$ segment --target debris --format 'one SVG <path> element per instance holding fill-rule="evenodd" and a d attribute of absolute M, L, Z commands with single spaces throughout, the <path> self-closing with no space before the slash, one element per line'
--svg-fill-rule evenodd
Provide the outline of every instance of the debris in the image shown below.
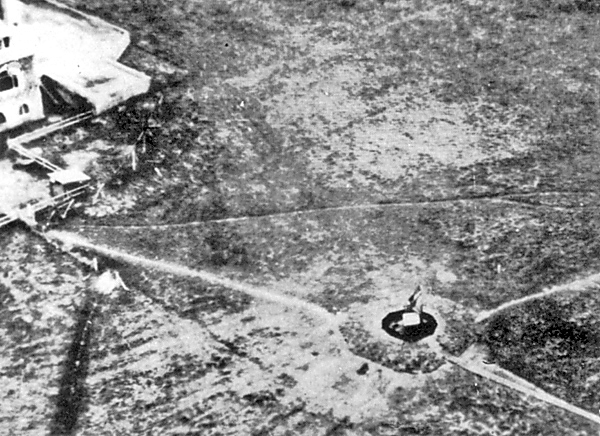
<path fill-rule="evenodd" d="M 92 204 L 96 204 L 98 200 L 102 195 L 105 184 L 106 183 L 103 183 L 99 184 L 94 195 L 92 199 Z"/>
<path fill-rule="evenodd" d="M 65 210 L 61 215 L 61 218 L 64 219 L 65 219 L 68 214 L 68 213 L 73 205 L 75 201 L 76 200 L 72 199 L 71 200 L 68 204 Z"/>
<path fill-rule="evenodd" d="M 360 368 L 356 371 L 358 375 L 364 375 L 369 371 L 369 367 L 368 363 L 365 362 Z"/>
<path fill-rule="evenodd" d="M 114 291 L 120 288 L 128 289 L 124 284 L 118 272 L 111 270 L 107 270 L 100 275 L 96 280 L 94 284 L 94 288 L 99 294 L 106 295 L 112 295 Z M 97 265 L 97 259 L 96 262 Z"/>

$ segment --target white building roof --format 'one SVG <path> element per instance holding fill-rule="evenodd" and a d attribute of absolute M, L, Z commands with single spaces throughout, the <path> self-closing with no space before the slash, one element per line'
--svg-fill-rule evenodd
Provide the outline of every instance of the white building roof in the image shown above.
<path fill-rule="evenodd" d="M 144 74 L 117 62 L 130 42 L 129 33 L 98 18 L 90 16 L 52 0 L 38 0 L 34 2 L 23 3 L 17 0 L 10 0 L 10 4 L 19 4 L 21 23 L 17 26 L 19 35 L 27 34 L 36 42 L 31 46 L 35 48 L 35 63 L 38 76 L 46 75 L 59 83 L 70 91 L 81 96 L 91 103 L 96 114 L 100 113 L 117 105 L 134 96 L 146 93 L 150 85 L 150 78 Z M 0 59 L 3 52 L 0 48 Z"/>

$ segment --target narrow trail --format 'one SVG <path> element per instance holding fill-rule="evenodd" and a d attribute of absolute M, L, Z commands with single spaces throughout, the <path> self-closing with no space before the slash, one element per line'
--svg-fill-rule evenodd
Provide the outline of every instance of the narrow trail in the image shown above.
<path fill-rule="evenodd" d="M 551 295 L 570 292 L 577 292 L 596 291 L 600 290 L 600 274 L 594 274 L 584 279 L 578 280 L 562 285 L 555 286 L 535 294 L 510 301 L 503 304 L 494 309 L 487 311 L 483 311 L 476 317 L 475 322 L 478 323 L 484 322 L 497 314 L 506 310 L 538 299 L 545 298 Z"/>
<path fill-rule="evenodd" d="M 531 197 L 535 196 L 565 194 L 569 192 L 553 191 L 545 192 L 521 193 L 476 196 L 470 197 L 454 197 L 421 201 L 397 201 L 328 207 L 270 213 L 259 215 L 248 215 L 236 217 L 202 220 L 183 223 L 137 225 L 81 225 L 72 227 L 77 229 L 94 228 L 137 229 L 153 229 L 187 227 L 204 225 L 208 223 L 227 223 L 242 222 L 259 219 L 265 219 L 281 217 L 293 217 L 321 213 L 366 210 L 389 209 L 408 207 L 417 207 L 444 204 L 486 202 L 517 204 L 523 207 L 537 208 L 542 207 L 557 210 L 571 210 L 575 208 L 540 204 L 532 204 L 514 199 L 516 197 Z"/>
<path fill-rule="evenodd" d="M 73 233 L 61 231 L 48 231 L 44 235 L 48 240 L 60 242 L 68 252 L 70 248 L 77 247 L 82 248 L 112 259 L 180 276 L 196 278 L 213 285 L 222 286 L 258 299 L 272 302 L 311 313 L 325 321 L 329 326 L 337 328 L 339 321 L 337 317 L 318 305 L 290 296 L 274 293 L 273 291 L 248 285 L 219 276 L 213 273 L 193 269 L 177 264 L 160 260 L 155 260 L 140 256 L 130 254 L 120 250 L 96 244 L 83 237 Z"/>

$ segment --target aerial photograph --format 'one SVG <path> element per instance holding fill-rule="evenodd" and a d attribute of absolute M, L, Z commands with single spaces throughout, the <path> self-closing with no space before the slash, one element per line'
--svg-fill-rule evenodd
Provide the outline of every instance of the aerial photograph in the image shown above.
<path fill-rule="evenodd" d="M 600 427 L 600 0 L 0 0 L 0 436 L 536 436 L 598 436 Z"/>

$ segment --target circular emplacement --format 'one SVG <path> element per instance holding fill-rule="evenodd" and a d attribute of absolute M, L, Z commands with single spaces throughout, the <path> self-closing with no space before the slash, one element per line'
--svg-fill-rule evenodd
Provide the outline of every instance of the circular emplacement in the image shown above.
<path fill-rule="evenodd" d="M 382 329 L 391 336 L 407 342 L 413 343 L 432 335 L 435 331 L 438 325 L 436 320 L 431 314 L 424 312 L 419 313 L 406 309 L 389 313 L 382 320 Z"/>

